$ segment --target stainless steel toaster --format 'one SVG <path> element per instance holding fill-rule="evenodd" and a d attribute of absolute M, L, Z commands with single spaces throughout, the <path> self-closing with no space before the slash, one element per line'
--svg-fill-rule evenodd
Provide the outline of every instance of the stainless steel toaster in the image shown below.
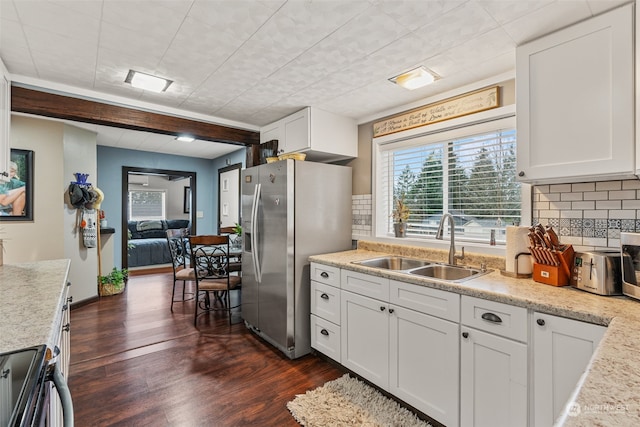
<path fill-rule="evenodd" d="M 575 252 L 571 274 L 570 284 L 579 289 L 601 295 L 622 295 L 622 259 L 620 251 L 610 251 Z M 630 265 L 631 259 L 627 256 L 625 256 L 626 264 Z"/>

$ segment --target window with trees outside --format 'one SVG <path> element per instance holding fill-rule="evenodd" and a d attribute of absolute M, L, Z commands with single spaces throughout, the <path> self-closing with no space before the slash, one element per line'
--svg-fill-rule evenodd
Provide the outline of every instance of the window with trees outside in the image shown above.
<path fill-rule="evenodd" d="M 448 212 L 454 217 L 456 240 L 489 243 L 493 229 L 496 243 L 505 243 L 507 225 L 518 225 L 521 220 L 521 185 L 516 179 L 516 141 L 515 118 L 511 117 L 384 144 L 378 147 L 377 207 L 378 217 L 378 234 L 393 235 L 393 222 L 392 211 L 400 198 L 409 210 L 407 225 L 407 237 L 420 238 L 434 238 L 443 213 Z"/>
<path fill-rule="evenodd" d="M 166 202 L 165 204 L 166 192 L 163 190 L 130 190 L 128 194 L 128 200 L 129 204 L 128 208 L 129 218 L 130 221 L 150 220 L 162 220 L 166 219 Z"/>

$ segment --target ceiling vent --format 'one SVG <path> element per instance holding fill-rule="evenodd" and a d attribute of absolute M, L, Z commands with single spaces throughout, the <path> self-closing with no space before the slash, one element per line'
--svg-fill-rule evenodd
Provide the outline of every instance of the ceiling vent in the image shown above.
<path fill-rule="evenodd" d="M 129 179 L 128 180 L 129 184 L 136 185 L 148 186 L 149 184 L 149 177 L 145 175 L 129 175 Z"/>

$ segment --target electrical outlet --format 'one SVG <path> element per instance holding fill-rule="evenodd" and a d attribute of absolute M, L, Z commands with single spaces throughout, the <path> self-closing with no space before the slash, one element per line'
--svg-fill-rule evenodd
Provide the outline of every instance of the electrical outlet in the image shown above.
<path fill-rule="evenodd" d="M 196 217 L 199 218 L 204 218 L 204 212 L 202 211 L 197 211 L 196 213 Z"/>

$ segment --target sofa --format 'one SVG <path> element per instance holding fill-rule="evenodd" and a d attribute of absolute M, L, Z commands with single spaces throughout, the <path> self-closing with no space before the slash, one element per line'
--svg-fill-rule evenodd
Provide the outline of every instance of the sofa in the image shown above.
<path fill-rule="evenodd" d="M 128 252 L 128 268 L 160 264 L 171 264 L 171 258 L 166 237 L 166 230 L 171 229 L 179 229 L 186 228 L 191 230 L 190 221 L 185 219 L 175 219 L 171 220 L 160 220 L 128 221 L 128 228 L 130 235 L 128 242 L 129 247 Z"/>

